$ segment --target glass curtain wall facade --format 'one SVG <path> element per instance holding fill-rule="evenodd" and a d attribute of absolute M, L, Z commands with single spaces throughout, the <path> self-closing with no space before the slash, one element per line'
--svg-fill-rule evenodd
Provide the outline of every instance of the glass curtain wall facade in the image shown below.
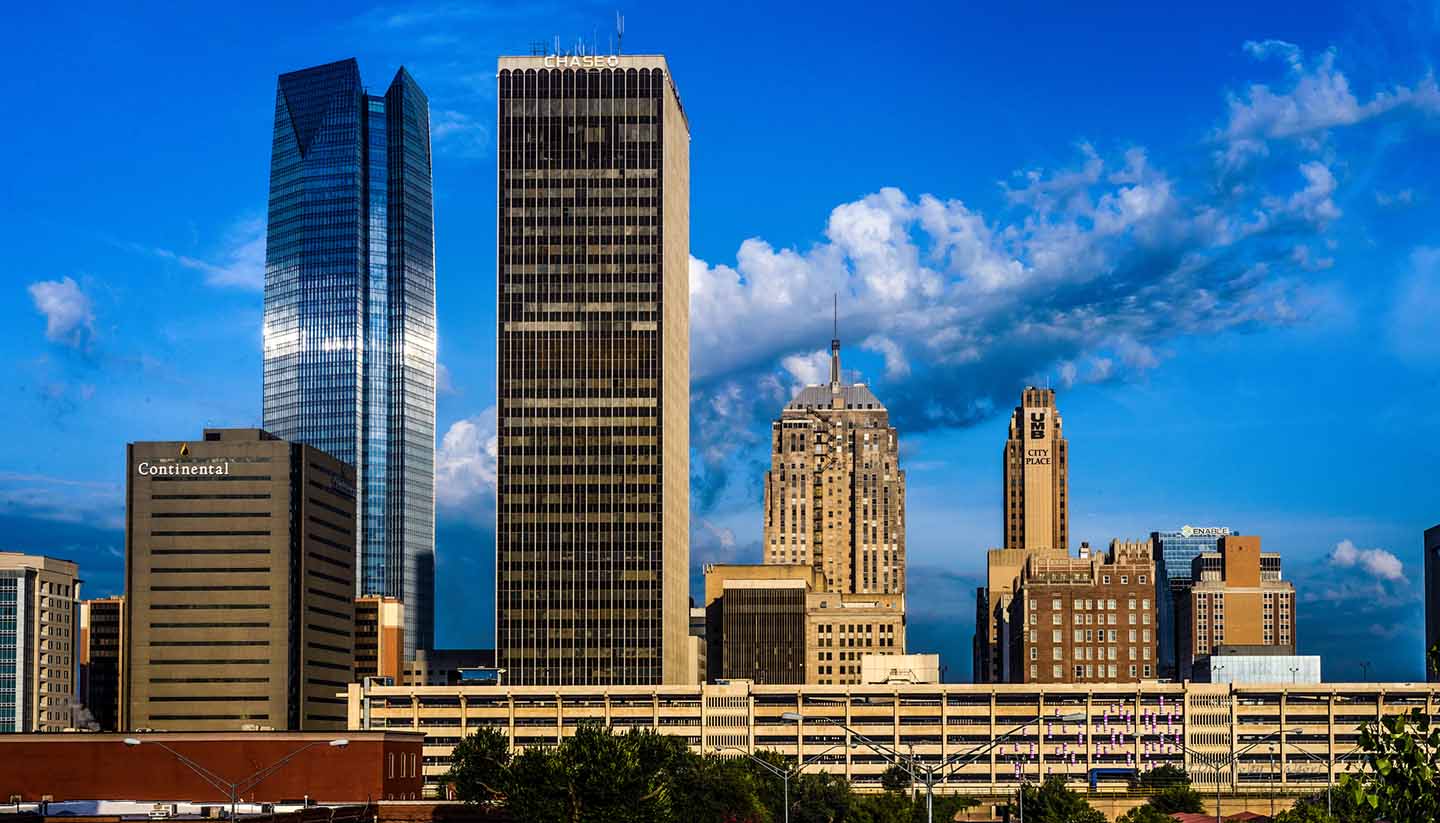
<path fill-rule="evenodd" d="M 499 65 L 498 355 L 497 664 L 516 685 L 681 683 L 688 661 L 688 131 L 664 58 L 637 56 L 592 57 L 502 57 Z"/>
<path fill-rule="evenodd" d="M 427 97 L 402 67 L 383 96 L 368 95 L 353 58 L 279 76 L 273 135 L 266 261 L 264 341 L 264 427 L 281 438 L 317 447 L 355 467 L 360 492 L 357 510 L 358 561 L 357 593 L 397 597 L 405 603 L 407 655 L 433 645 L 435 378 L 436 356 L 432 174 Z"/>
<path fill-rule="evenodd" d="M 1189 627 L 1181 625 L 1181 614 L 1189 600 L 1193 582 L 1191 569 L 1194 559 L 1204 554 L 1218 552 L 1220 537 L 1236 533 L 1225 527 L 1196 528 L 1188 525 L 1177 530 L 1165 532 L 1151 532 L 1152 555 L 1156 566 L 1155 592 L 1159 608 L 1157 612 L 1159 637 L 1159 671 L 1162 677 L 1179 677 L 1179 660 L 1182 648 L 1189 644 Z"/>

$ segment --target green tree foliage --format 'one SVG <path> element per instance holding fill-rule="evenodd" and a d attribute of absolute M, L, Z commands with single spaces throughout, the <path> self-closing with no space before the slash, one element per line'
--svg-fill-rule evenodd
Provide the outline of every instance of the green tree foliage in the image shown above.
<path fill-rule="evenodd" d="M 1276 823 L 1338 823 L 1338 818 L 1330 816 L 1326 811 L 1323 805 L 1317 806 L 1301 803 L 1293 808 L 1279 813 L 1275 819 Z"/>
<path fill-rule="evenodd" d="M 1149 794 L 1148 804 L 1156 810 L 1167 815 L 1178 812 L 1198 813 L 1204 811 L 1204 803 L 1200 795 L 1191 787 L 1191 780 L 1187 772 L 1181 768 L 1170 764 L 1166 764 L 1142 773 L 1135 781 L 1136 790 Z"/>
<path fill-rule="evenodd" d="M 1026 784 L 1022 789 L 1025 820 L 1029 823 L 1109 823 L 1104 814 L 1090 806 L 1080 794 L 1067 788 L 1062 777 L 1053 775 L 1038 787 Z"/>
<path fill-rule="evenodd" d="M 492 729 L 479 730 L 456 745 L 446 781 L 458 800 L 504 810 L 512 819 L 526 823 L 778 823 L 785 818 L 784 781 L 772 771 L 746 758 L 695 754 L 681 738 L 636 730 L 620 735 L 602 726 L 583 726 L 557 747 L 534 747 L 512 753 L 504 734 Z M 926 803 L 903 792 L 856 794 L 842 776 L 809 770 L 791 777 L 789 794 L 791 823 L 924 823 Z M 936 795 L 934 803 L 935 821 L 949 821 L 976 801 L 959 795 Z M 772 752 L 760 752 L 755 756 L 782 772 L 791 773 L 794 761 Z"/>
<path fill-rule="evenodd" d="M 1394 821 L 1440 821 L 1440 730 L 1422 710 L 1416 709 L 1408 714 L 1390 716 L 1362 728 L 1360 747 L 1364 754 L 1364 769 L 1359 775 L 1344 775 L 1341 785 L 1347 789 L 1352 800 L 1363 808 L 1368 806 L 1375 816 Z"/>
<path fill-rule="evenodd" d="M 442 780 L 452 787 L 456 797 L 468 803 L 491 805 L 503 801 L 511 758 L 507 739 L 504 733 L 492 728 L 484 728 L 461 740 L 453 749 L 451 768 Z"/>
<path fill-rule="evenodd" d="M 1175 823 L 1175 819 L 1170 815 L 1163 812 L 1148 804 L 1142 804 L 1128 811 L 1117 819 L 1116 823 Z"/>
<path fill-rule="evenodd" d="M 900 792 L 908 790 L 911 786 L 911 775 L 900 764 L 892 764 L 881 774 L 881 786 L 888 792 Z"/>

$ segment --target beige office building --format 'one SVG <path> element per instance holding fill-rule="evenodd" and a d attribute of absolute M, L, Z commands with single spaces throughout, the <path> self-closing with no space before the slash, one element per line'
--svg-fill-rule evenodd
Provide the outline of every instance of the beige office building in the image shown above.
<path fill-rule="evenodd" d="M 1261 551 L 1261 537 L 1229 535 L 1220 538 L 1219 551 L 1202 553 L 1192 561 L 1192 585 L 1188 599 L 1177 605 L 1177 624 L 1181 638 L 1189 640 L 1179 648 L 1179 666 L 1182 677 L 1189 678 L 1196 662 L 1218 652 L 1222 646 L 1261 647 L 1268 647 L 1278 652 L 1294 654 L 1296 646 L 1296 600 L 1294 584 L 1282 578 L 1281 559 L 1278 553 Z"/>
<path fill-rule="evenodd" d="M 334 697 L 352 681 L 354 668 L 355 492 L 353 468 L 313 447 L 289 443 L 259 429 L 205 429 L 202 441 L 139 442 L 128 445 L 124 690 L 127 729 L 232 730 L 250 727 L 296 730 L 344 728 L 344 702 Z"/>
<path fill-rule="evenodd" d="M 71 561 L 12 552 L 0 552 L 0 619 L 0 638 L 0 732 L 35 732 L 60 731 L 72 726 L 78 672 L 80 584 L 77 565 Z"/>
<path fill-rule="evenodd" d="M 708 680 L 743 679 L 766 684 L 857 684 L 863 682 L 863 658 L 868 655 L 897 655 L 905 653 L 905 602 L 902 594 L 850 594 L 824 590 L 818 569 L 808 564 L 710 564 L 705 569 Z"/>
<path fill-rule="evenodd" d="M 497 655 L 508 681 L 522 685 L 683 683 L 688 671 L 689 475 L 689 128 L 669 66 L 660 55 L 563 56 L 500 57 L 498 69 L 498 352 Z"/>
<path fill-rule="evenodd" d="M 355 680 L 362 683 L 365 677 L 389 677 L 392 684 L 405 683 L 404 627 L 404 603 L 397 598 L 375 595 L 368 595 L 355 598 Z"/>
<path fill-rule="evenodd" d="M 1002 525 L 1004 547 L 987 551 L 987 586 L 976 590 L 976 631 L 973 642 L 973 678 L 978 684 L 1011 681 L 1007 623 L 1016 582 L 1030 557 L 1038 553 L 1057 560 L 1068 558 L 1069 519 L 1068 514 L 1068 446 L 1053 389 L 1026 387 L 1022 392 L 1021 402 L 1013 411 L 1003 452 Z"/>
<path fill-rule="evenodd" d="M 1068 444 L 1063 435 L 1061 417 L 1056 406 L 1054 389 L 1027 387 L 1022 391 L 1022 402 L 1013 412 L 1004 451 L 1004 548 L 1038 550 L 1048 549 L 1068 552 Z"/>
<path fill-rule="evenodd" d="M 765 476 L 763 540 L 766 564 L 804 564 L 816 568 L 816 590 L 840 594 L 903 594 L 905 590 L 905 472 L 900 468 L 898 436 L 888 419 L 888 411 L 866 385 L 842 383 L 839 339 L 832 339 L 829 384 L 806 386 L 784 409 L 772 426 L 772 466 Z"/>

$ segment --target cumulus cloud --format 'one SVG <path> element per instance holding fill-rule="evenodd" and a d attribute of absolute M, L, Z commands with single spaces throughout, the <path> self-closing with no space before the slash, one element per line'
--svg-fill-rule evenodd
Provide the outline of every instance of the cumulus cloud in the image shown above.
<path fill-rule="evenodd" d="M 72 278 L 67 276 L 57 281 L 39 281 L 29 285 L 28 290 L 35 307 L 46 319 L 45 338 L 60 344 L 82 349 L 90 343 L 95 333 L 92 301 Z"/>
<path fill-rule="evenodd" d="M 1404 571 L 1402 562 L 1392 553 L 1381 548 L 1363 549 L 1359 548 L 1351 541 L 1347 539 L 1339 542 L 1328 558 L 1330 565 L 1340 568 L 1357 569 L 1378 580 L 1391 581 L 1404 581 Z"/>
<path fill-rule="evenodd" d="M 1212 139 L 1227 145 L 1247 140 L 1262 149 L 1243 175 L 1229 166 L 1164 168 L 1140 145 L 1112 152 L 1081 143 L 1075 162 L 1058 168 L 1026 168 L 1000 184 L 1005 206 L 990 212 L 956 197 L 886 188 L 832 208 L 815 243 L 780 248 L 758 235 L 740 242 L 733 261 L 690 260 L 693 428 L 700 510 L 735 467 L 722 464 L 765 442 L 763 426 L 801 383 L 822 381 L 826 353 L 815 346 L 830 337 L 830 295 L 840 294 L 840 337 L 884 359 L 883 374 L 865 375 L 906 432 L 972 425 L 1009 406 L 1024 382 L 1047 378 L 1063 385 L 1133 379 L 1165 361 L 1170 343 L 1180 338 L 1246 331 L 1300 322 L 1329 299 L 1311 273 L 1332 266 L 1330 228 L 1341 219 L 1347 167 L 1333 155 L 1296 142 L 1403 107 L 1427 114 L 1440 111 L 1433 79 L 1357 97 L 1330 53 L 1311 61 L 1296 47 L 1276 42 L 1248 46 L 1256 57 L 1279 58 L 1288 68 L 1285 83 L 1253 86 L 1233 96 Z"/>
<path fill-rule="evenodd" d="M 493 523 L 496 487 L 498 444 L 495 407 L 491 406 L 479 414 L 453 423 L 445 433 L 436 452 L 436 504 L 443 510 L 480 525 L 489 525 Z"/>

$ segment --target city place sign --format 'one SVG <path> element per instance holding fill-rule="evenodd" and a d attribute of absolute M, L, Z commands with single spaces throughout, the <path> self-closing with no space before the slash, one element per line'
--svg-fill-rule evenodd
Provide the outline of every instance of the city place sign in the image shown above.
<path fill-rule="evenodd" d="M 619 57 L 615 55 L 606 56 L 588 55 L 545 55 L 544 60 L 544 67 L 549 68 L 616 68 L 620 63 Z"/>

